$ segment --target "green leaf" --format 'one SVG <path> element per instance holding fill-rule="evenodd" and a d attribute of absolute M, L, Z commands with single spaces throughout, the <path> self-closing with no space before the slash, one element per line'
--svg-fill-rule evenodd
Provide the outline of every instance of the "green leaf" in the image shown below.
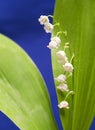
<path fill-rule="evenodd" d="M 64 43 L 68 41 L 69 43 L 70 41 L 70 48 L 72 52 L 66 51 L 70 59 L 71 56 L 71 52 L 75 55 L 73 62 L 74 67 L 74 71 L 73 75 L 68 81 L 68 85 L 70 90 L 74 90 L 75 94 L 76 95 L 68 97 L 68 101 L 70 104 L 70 109 L 68 110 L 63 110 L 65 109 L 60 110 L 60 113 L 63 126 L 65 130 L 88 130 L 90 126 L 95 113 L 95 0 L 56 0 L 56 4 L 55 8 L 54 17 L 55 21 L 59 22 L 60 23 L 60 27 L 56 26 L 53 32 L 53 37 L 57 32 L 61 30 L 67 31 L 67 38 L 63 35 L 60 36 L 62 41 L 61 46 L 59 49 L 63 49 Z M 63 68 L 57 63 L 56 54 L 56 50 L 52 50 L 52 62 L 54 77 L 63 72 Z M 58 100 L 59 102 L 63 100 L 64 100 L 64 94 L 63 94 L 58 91 L 57 90 Z M 57 83 L 55 81 L 55 83 L 57 87 Z"/>
<path fill-rule="evenodd" d="M 47 92 L 45 83 L 44 82 L 40 73 L 35 65 L 32 60 L 28 57 L 24 51 L 11 40 L 4 36 L 0 34 L 0 110 L 8 116 L 20 129 L 25 130 L 57 130 L 57 128 L 52 112 L 50 104 L 49 96 Z"/>

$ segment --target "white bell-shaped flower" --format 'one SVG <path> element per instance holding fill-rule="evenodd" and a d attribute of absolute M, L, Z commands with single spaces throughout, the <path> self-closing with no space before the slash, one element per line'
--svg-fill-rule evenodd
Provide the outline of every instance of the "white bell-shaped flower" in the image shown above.
<path fill-rule="evenodd" d="M 53 27 L 54 26 L 50 23 L 46 23 L 44 26 L 44 31 L 45 29 L 46 33 L 52 33 Z"/>
<path fill-rule="evenodd" d="M 58 63 L 62 64 L 62 65 L 66 63 L 67 61 L 68 63 L 68 60 L 66 56 L 64 60 L 63 59 L 59 60 L 58 59 Z"/>
<path fill-rule="evenodd" d="M 72 64 L 70 63 L 65 63 L 63 66 L 64 70 L 68 72 L 72 72 L 74 68 Z"/>
<path fill-rule="evenodd" d="M 58 107 L 61 109 L 64 108 L 69 109 L 69 103 L 66 101 L 62 101 L 62 103 L 61 101 L 59 105 L 58 103 Z"/>
<path fill-rule="evenodd" d="M 64 92 L 68 92 L 69 91 L 68 86 L 69 85 L 63 83 L 61 84 L 56 88 Z"/>
<path fill-rule="evenodd" d="M 45 24 L 49 23 L 49 20 L 47 16 L 43 15 L 42 14 L 38 20 L 39 21 L 41 25 L 45 25 Z"/>
<path fill-rule="evenodd" d="M 66 76 L 62 74 L 59 75 L 59 76 L 55 78 L 58 82 L 65 82 L 66 80 Z"/>
<path fill-rule="evenodd" d="M 57 49 L 58 47 L 56 42 L 52 41 L 48 43 L 50 44 L 47 46 L 49 49 Z"/>
<path fill-rule="evenodd" d="M 68 60 L 68 59 L 65 52 L 61 50 L 60 50 L 56 53 L 57 59 L 58 57 L 58 61 L 60 64 L 64 64 L 69 61 Z"/>
<path fill-rule="evenodd" d="M 60 45 L 61 41 L 61 39 L 57 36 L 53 37 L 52 36 L 51 41 L 52 41 L 56 42 L 58 46 Z"/>

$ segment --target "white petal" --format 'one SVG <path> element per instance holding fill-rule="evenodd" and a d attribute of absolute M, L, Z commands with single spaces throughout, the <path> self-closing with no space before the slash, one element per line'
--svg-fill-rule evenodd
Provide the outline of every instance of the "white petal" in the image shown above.
<path fill-rule="evenodd" d="M 58 103 L 58 107 L 61 109 L 64 108 L 69 109 L 69 105 L 67 101 L 62 101 L 59 105 Z"/>
<path fill-rule="evenodd" d="M 50 23 L 46 23 L 44 27 L 44 29 L 46 32 L 47 33 L 52 33 L 53 27 L 54 26 Z"/>
<path fill-rule="evenodd" d="M 51 41 L 55 41 L 57 44 L 59 46 L 61 42 L 61 39 L 57 36 L 54 37 L 53 38 L 52 36 Z"/>
<path fill-rule="evenodd" d="M 65 63 L 65 65 L 63 65 L 64 70 L 68 72 L 72 72 L 73 70 L 74 69 L 72 64 L 70 63 Z"/>
<path fill-rule="evenodd" d="M 57 42 L 51 41 L 47 47 L 50 49 L 57 49 L 58 47 L 56 43 Z"/>
<path fill-rule="evenodd" d="M 68 60 L 66 56 L 64 59 L 58 60 L 58 64 L 59 63 L 63 65 L 68 62 Z"/>
<path fill-rule="evenodd" d="M 63 84 L 65 83 L 61 84 L 56 88 L 62 91 L 64 91 L 68 92 L 69 90 L 67 84 Z"/>
<path fill-rule="evenodd" d="M 47 16 L 43 15 L 42 14 L 38 20 L 42 26 L 43 25 L 49 23 L 49 20 Z"/>
<path fill-rule="evenodd" d="M 65 52 L 60 50 L 60 51 L 57 52 L 56 55 L 58 59 L 58 62 L 62 64 L 66 64 L 64 63 L 68 62 L 68 59 Z"/>
<path fill-rule="evenodd" d="M 65 82 L 66 80 L 66 76 L 62 74 L 61 74 L 56 78 L 55 79 L 59 82 Z"/>

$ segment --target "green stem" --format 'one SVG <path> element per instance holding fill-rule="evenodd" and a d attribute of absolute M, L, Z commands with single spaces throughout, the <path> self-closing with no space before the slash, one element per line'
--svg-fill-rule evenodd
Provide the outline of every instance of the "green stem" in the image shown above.
<path fill-rule="evenodd" d="M 75 91 L 69 91 L 64 100 L 68 100 L 67 99 L 69 96 L 70 95 L 72 94 L 73 96 L 74 92 Z"/>

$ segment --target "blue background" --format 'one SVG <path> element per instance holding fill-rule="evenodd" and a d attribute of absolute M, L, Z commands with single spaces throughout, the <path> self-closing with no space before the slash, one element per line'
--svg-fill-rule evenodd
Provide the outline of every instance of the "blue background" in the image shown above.
<path fill-rule="evenodd" d="M 52 71 L 51 67 L 51 63 L 50 50 L 46 47 L 48 44 L 50 39 L 50 35 L 47 35 L 44 31 L 41 25 L 39 24 L 38 19 L 42 14 L 48 15 L 49 14 L 53 14 L 53 12 L 55 0 L 0 0 L 0 33 L 2 33 L 9 37 L 18 43 L 30 56 L 34 61 L 38 67 L 42 74 L 47 85 L 49 93 L 50 93 L 51 101 L 52 106 L 54 115 L 58 126 L 59 128 L 59 130 L 62 130 L 62 127 L 59 116 L 59 112 L 57 106 L 57 101 L 54 84 L 53 79 Z M 0 130 L 18 130 L 18 129 L 1 111 L 0 114 Z M 95 130 L 95 124 L 94 121 L 91 127 L 91 130 Z"/>

